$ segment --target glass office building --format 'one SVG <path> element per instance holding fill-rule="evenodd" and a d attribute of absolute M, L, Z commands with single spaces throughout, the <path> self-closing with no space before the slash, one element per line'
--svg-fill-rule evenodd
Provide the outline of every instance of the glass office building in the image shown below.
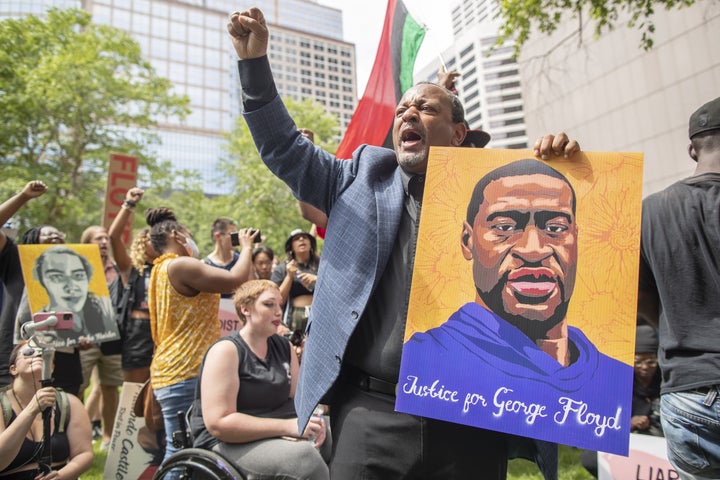
<path fill-rule="evenodd" d="M 341 126 L 341 136 L 358 102 L 354 45 L 343 41 L 341 10 L 321 5 L 311 0 L 223 0 L 0 0 L 0 17 L 31 14 L 42 15 L 49 7 L 82 8 L 91 13 L 94 22 L 111 26 L 127 31 L 140 45 L 143 53 L 159 74 L 172 82 L 175 92 L 189 96 L 191 113 L 181 122 L 171 118 L 161 119 L 157 132 L 161 140 L 155 151 L 157 158 L 171 161 L 174 167 L 198 171 L 201 175 L 205 192 L 211 194 L 225 193 L 232 187 L 223 183 L 216 169 L 217 162 L 223 155 L 223 134 L 229 131 L 240 114 L 239 86 L 236 67 L 236 57 L 226 30 L 228 16 L 232 11 L 257 6 L 262 9 L 272 33 L 269 56 L 276 79 L 279 94 L 297 99 L 311 98 L 323 105 L 326 111 L 337 116 Z"/>
<path fill-rule="evenodd" d="M 512 58 L 514 46 L 510 43 L 494 48 L 498 27 L 493 18 L 499 8 L 494 0 L 464 0 L 452 7 L 451 14 L 454 40 L 452 45 L 441 54 L 449 70 L 457 70 L 462 74 L 456 81 L 457 92 L 465 108 L 466 119 L 472 129 L 483 129 L 492 135 L 488 148 L 528 148 L 528 138 L 525 125 L 523 106 L 523 98 L 518 63 Z M 436 73 L 439 65 L 435 62 L 423 67 L 417 77 L 431 81 L 437 81 Z"/>

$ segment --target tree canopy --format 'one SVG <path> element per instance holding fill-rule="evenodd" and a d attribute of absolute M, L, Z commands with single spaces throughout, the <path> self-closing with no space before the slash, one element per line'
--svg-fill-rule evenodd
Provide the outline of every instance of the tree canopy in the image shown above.
<path fill-rule="evenodd" d="M 498 44 L 502 44 L 505 40 L 511 39 L 515 41 L 516 56 L 522 46 L 529 38 L 534 28 L 545 34 L 550 34 L 555 31 L 560 23 L 569 17 L 577 20 L 581 31 L 583 20 L 583 15 L 587 15 L 594 26 L 595 35 L 599 36 L 605 31 L 613 29 L 620 20 L 623 11 L 629 15 L 628 25 L 641 31 L 640 46 L 646 50 L 652 48 L 655 28 L 652 17 L 656 8 L 663 8 L 667 10 L 689 6 L 695 3 L 695 0 L 499 0 L 499 15 L 502 23 L 499 34 Z"/>
<path fill-rule="evenodd" d="M 140 47 L 125 31 L 92 23 L 89 13 L 76 9 L 64 10 L 52 9 L 42 18 L 33 15 L 0 21 L 0 124 L 0 163 L 3 173 L 0 179 L 0 197 L 8 198 L 29 180 L 41 179 L 50 187 L 43 201 L 31 202 L 15 216 L 21 229 L 38 224 L 51 223 L 76 238 L 85 226 L 99 222 L 109 153 L 114 151 L 141 157 L 146 182 L 153 178 L 158 189 L 167 188 L 171 172 L 169 164 L 161 164 L 149 155 L 148 147 L 157 142 L 151 127 L 171 117 L 183 118 L 188 112 L 189 99 L 172 93 L 172 83 L 157 75 L 149 62 L 142 57 Z"/>
<path fill-rule="evenodd" d="M 164 206 L 172 208 L 180 221 L 193 233 L 203 255 L 213 250 L 209 228 L 216 217 L 225 216 L 235 219 L 241 227 L 260 228 L 268 246 L 281 250 L 289 232 L 296 228 L 310 229 L 310 224 L 301 217 L 297 203 L 286 185 L 276 178 L 262 163 L 243 119 L 239 118 L 232 132 L 227 135 L 227 158 L 220 159 L 220 170 L 224 180 L 232 186 L 229 194 L 210 197 L 203 194 L 198 174 L 173 169 L 169 162 L 161 162 L 152 157 L 152 148 L 158 141 L 153 128 L 172 117 L 180 119 L 189 113 L 187 97 L 173 94 L 171 82 L 157 75 L 148 61 L 143 58 L 139 46 L 125 31 L 92 23 L 90 15 L 82 10 L 51 10 L 42 18 L 31 16 L 0 21 L 0 120 L 5 126 L 0 132 L 0 201 L 7 199 L 32 179 L 43 180 L 50 190 L 39 199 L 26 204 L 13 218 L 20 233 L 31 226 L 49 223 L 66 232 L 70 242 L 77 242 L 83 228 L 101 221 L 109 152 L 115 152 L 139 157 L 143 167 L 138 184 L 146 191 L 135 215 L 135 228 L 145 226 L 143 212 L 147 207 Z M 338 120 L 316 102 L 287 99 L 286 104 L 297 125 L 314 131 L 317 144 L 330 151 L 337 149 Z"/>
<path fill-rule="evenodd" d="M 310 223 L 301 217 L 297 202 L 287 186 L 273 175 L 261 161 L 244 119 L 239 119 L 228 138 L 228 157 L 222 161 L 221 169 L 237 186 L 226 206 L 227 216 L 236 219 L 240 226 L 259 228 L 267 239 L 267 244 L 275 249 L 282 248 L 289 232 L 296 228 L 310 229 Z M 284 100 L 290 114 L 299 128 L 307 128 L 314 132 L 316 144 L 331 152 L 337 148 L 336 138 L 338 126 L 338 121 L 336 117 L 325 112 L 322 106 L 309 99 L 298 101 L 289 98 Z M 279 256 L 284 252 L 278 251 Z"/>

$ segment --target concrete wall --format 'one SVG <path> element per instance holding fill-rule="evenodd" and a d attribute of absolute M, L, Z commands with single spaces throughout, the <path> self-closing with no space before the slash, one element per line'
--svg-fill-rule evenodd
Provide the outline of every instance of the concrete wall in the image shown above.
<path fill-rule="evenodd" d="M 622 25 L 598 39 L 593 38 L 593 27 L 586 23 L 583 28 L 582 45 L 578 45 L 579 36 L 571 34 L 578 29 L 578 20 L 568 20 L 551 38 L 536 33 L 523 48 L 520 58 L 525 117 L 531 144 L 540 134 L 563 130 L 580 141 L 582 148 L 588 151 L 641 151 L 645 153 L 644 196 L 659 190 L 679 179 L 691 175 L 696 164 L 687 156 L 687 128 L 689 115 L 702 104 L 720 95 L 720 1 L 701 0 L 691 7 L 670 12 L 658 11 L 653 18 L 656 28 L 654 48 L 647 52 L 639 47 L 641 32 Z"/>

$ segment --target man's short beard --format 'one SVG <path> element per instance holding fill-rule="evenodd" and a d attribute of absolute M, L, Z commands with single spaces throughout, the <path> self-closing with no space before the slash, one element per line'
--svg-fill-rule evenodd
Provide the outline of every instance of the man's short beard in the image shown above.
<path fill-rule="evenodd" d="M 565 319 L 569 304 L 569 300 L 565 300 L 565 290 L 562 282 L 557 282 L 561 297 L 563 300 L 557 307 L 551 317 L 546 320 L 531 320 L 519 315 L 512 314 L 506 311 L 502 297 L 502 292 L 506 285 L 508 280 L 508 273 L 505 273 L 490 291 L 484 292 L 476 287 L 476 291 L 485 304 L 491 311 L 519 329 L 533 341 L 547 338 L 547 332 Z"/>
<path fill-rule="evenodd" d="M 397 153 L 397 159 L 398 163 L 402 168 L 406 169 L 411 169 L 415 167 L 420 164 L 427 159 L 427 151 L 422 152 L 406 153 Z"/>

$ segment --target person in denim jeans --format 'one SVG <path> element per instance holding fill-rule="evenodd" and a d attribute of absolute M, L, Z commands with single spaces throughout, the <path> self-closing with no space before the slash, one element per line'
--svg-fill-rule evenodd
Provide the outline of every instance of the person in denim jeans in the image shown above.
<path fill-rule="evenodd" d="M 239 260 L 231 270 L 216 268 L 206 264 L 198 259 L 198 249 L 189 230 L 178 222 L 173 212 L 169 208 L 160 207 L 146 210 L 146 219 L 151 228 L 150 237 L 153 249 L 160 255 L 154 260 L 148 290 L 148 304 L 151 330 L 155 348 L 150 370 L 151 383 L 163 414 L 166 434 L 166 449 L 165 460 L 177 450 L 172 443 L 172 434 L 180 429 L 176 413 L 188 411 L 193 399 L 200 366 L 204 353 L 220 336 L 218 313 L 221 293 L 231 291 L 240 286 L 251 274 L 251 252 L 254 238 L 249 229 L 243 229 L 239 236 L 242 247 Z"/>
<path fill-rule="evenodd" d="M 639 303 L 639 316 L 654 325 L 659 325 L 659 363 L 662 373 L 661 398 L 661 419 L 668 446 L 668 459 L 684 480 L 720 478 L 720 302 L 718 292 L 720 279 L 720 97 L 702 106 L 691 115 L 689 123 L 689 156 L 698 163 L 694 175 L 646 198 L 643 203 Z"/>

